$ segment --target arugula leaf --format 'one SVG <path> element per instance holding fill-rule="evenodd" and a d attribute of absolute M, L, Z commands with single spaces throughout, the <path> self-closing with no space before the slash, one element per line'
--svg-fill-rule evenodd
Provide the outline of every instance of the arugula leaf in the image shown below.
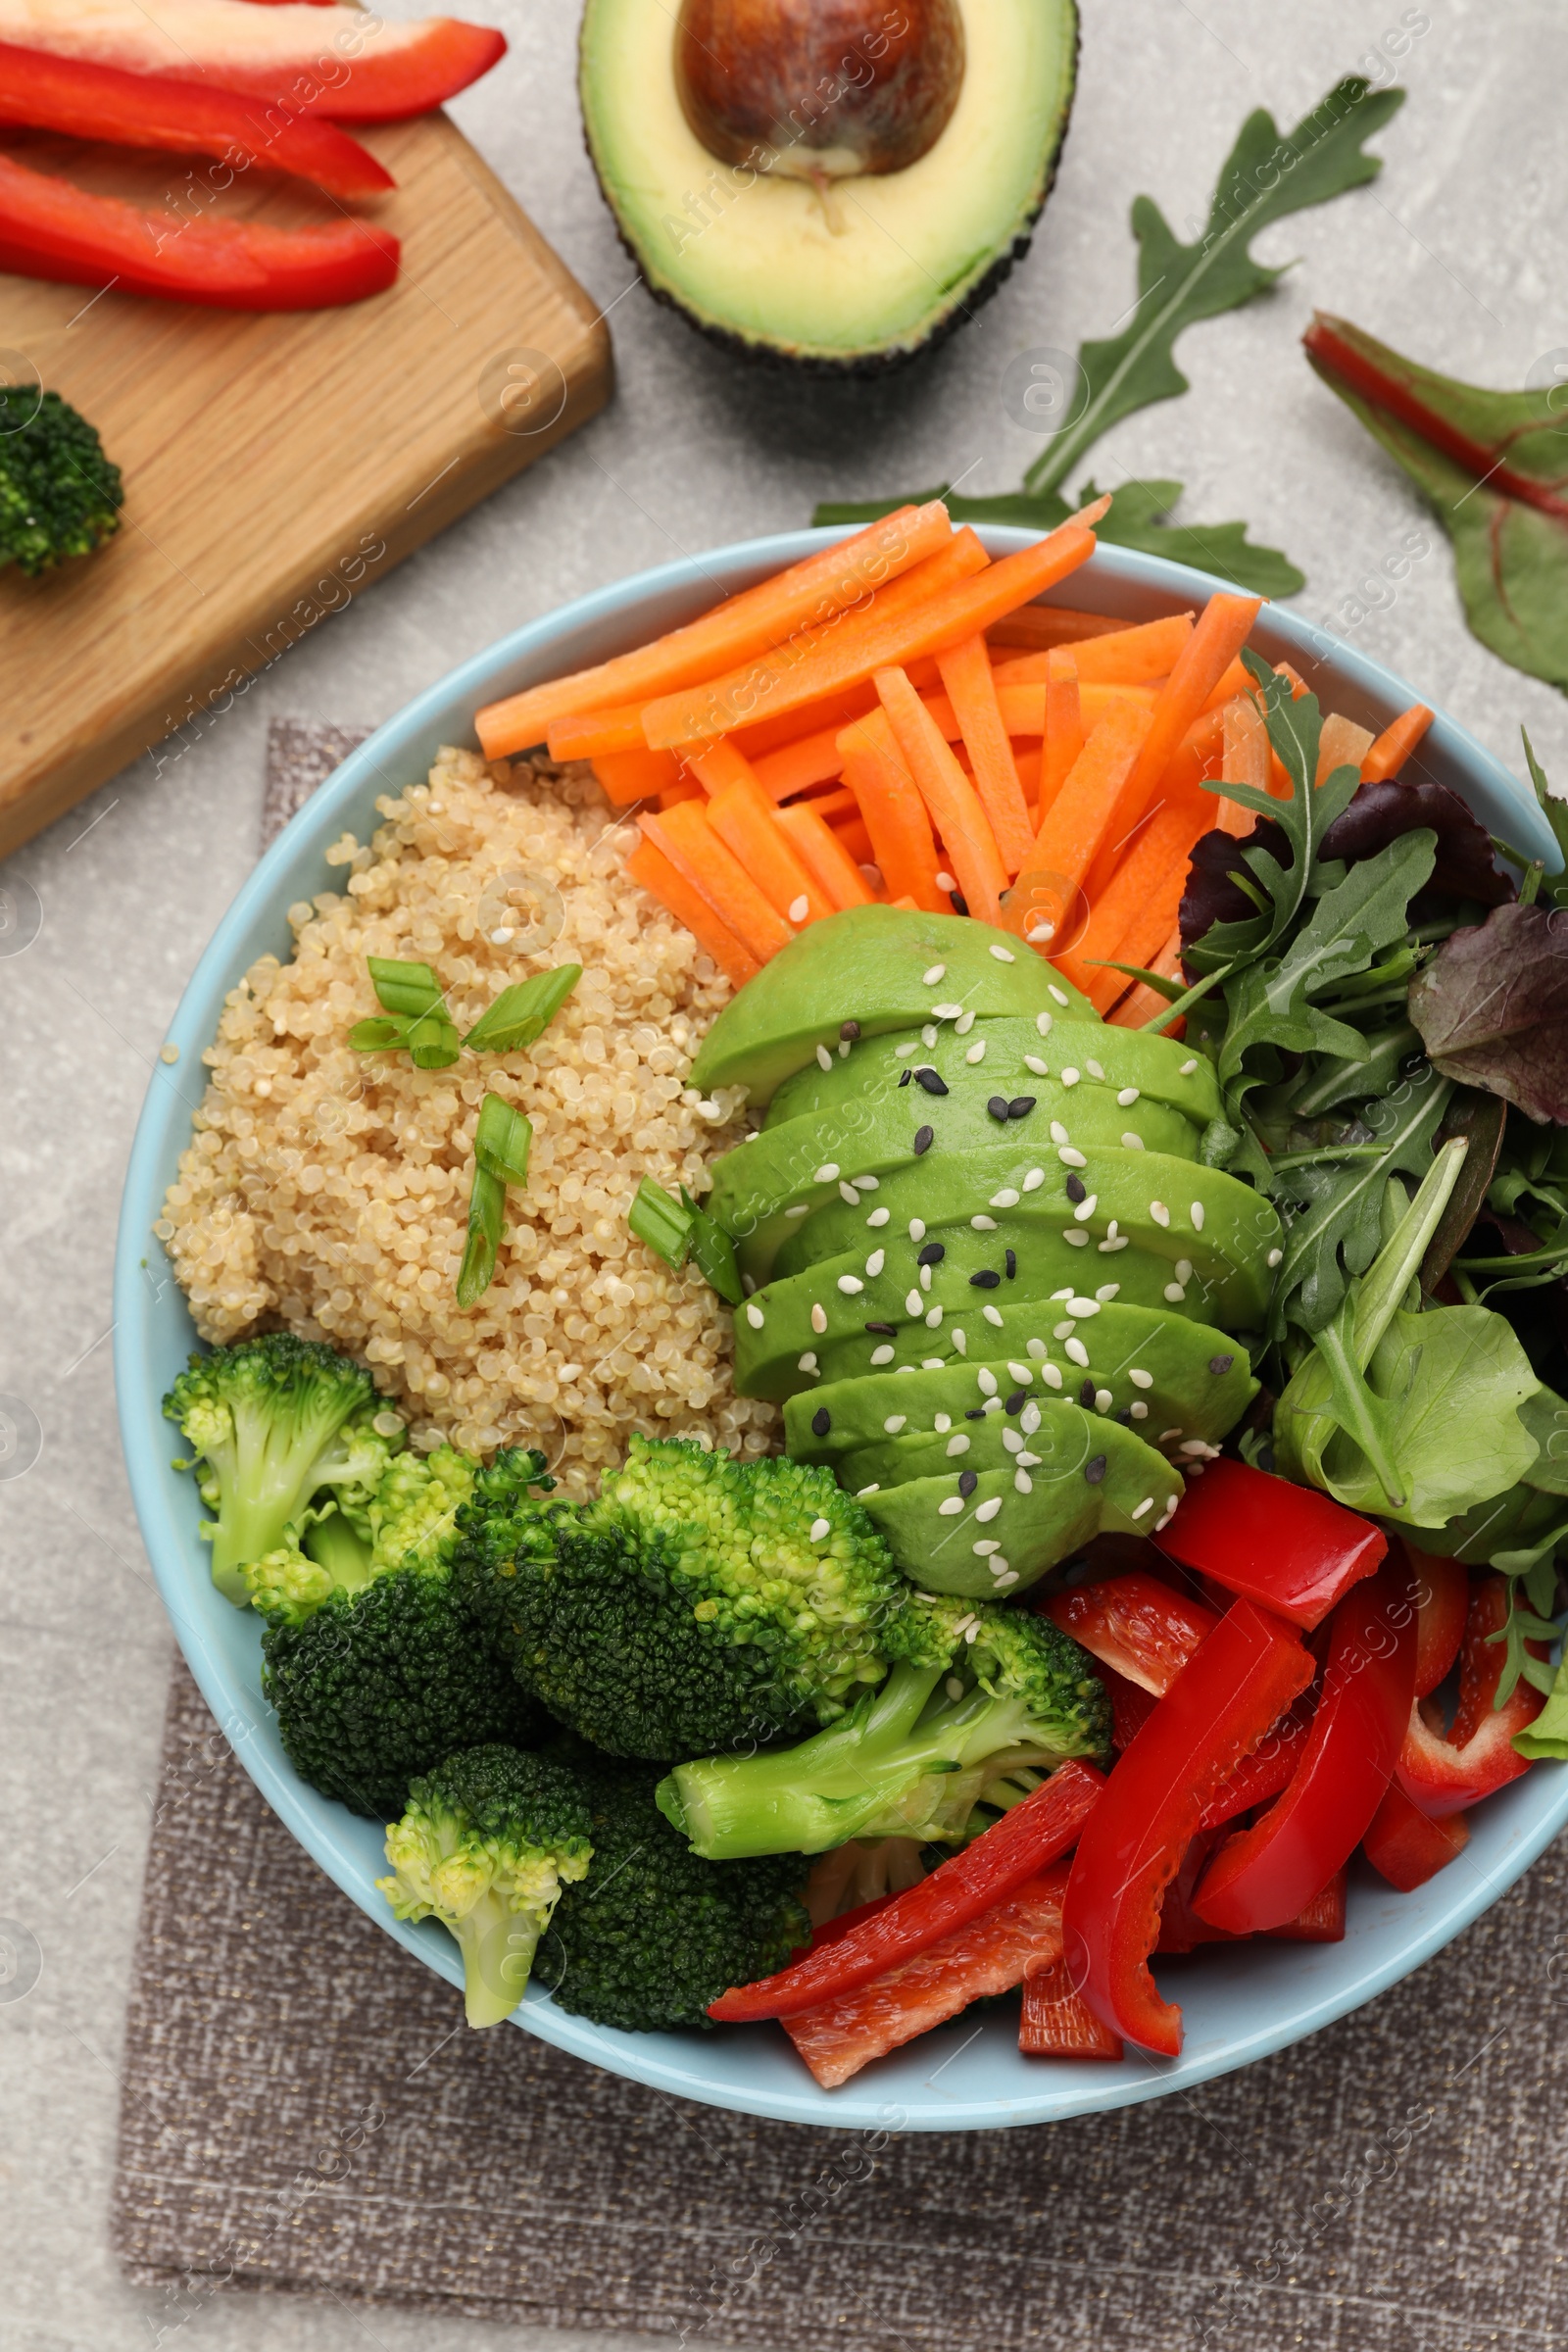
<path fill-rule="evenodd" d="M 1455 931 L 1410 988 L 1409 1011 L 1433 1061 L 1443 1072 L 1515 1103 L 1538 1123 L 1568 1121 L 1568 926 L 1557 923 L 1557 910 L 1535 904 L 1494 907 L 1484 924 Z"/>
<path fill-rule="evenodd" d="M 1366 1140 L 1360 1156 L 1341 1160 L 1316 1152 L 1292 1169 L 1272 1171 L 1272 1188 L 1287 1226 L 1271 1307 L 1270 1338 L 1278 1342 L 1289 1320 L 1313 1335 L 1327 1327 L 1343 1304 L 1350 1279 L 1367 1273 L 1379 1250 L 1382 1206 L 1390 1177 L 1405 1173 L 1419 1182 L 1430 1171 L 1435 1136 L 1453 1090 L 1426 1064 L 1398 1090 L 1365 1106 L 1357 1126 Z"/>
<path fill-rule="evenodd" d="M 1463 383 L 1408 360 L 1345 319 L 1318 313 L 1302 341 L 1313 368 L 1401 467 L 1432 507 L 1453 545 L 1456 578 L 1470 630 L 1491 650 L 1522 671 L 1568 689 L 1568 499 L 1561 491 L 1565 469 L 1563 422 L 1555 386 L 1501 393 Z"/>
<path fill-rule="evenodd" d="M 1061 486 L 1108 427 L 1147 405 L 1184 393 L 1190 386 L 1173 358 L 1176 339 L 1187 327 L 1261 296 L 1285 271 L 1254 261 L 1250 243 L 1266 227 L 1299 210 L 1322 204 L 1375 177 L 1383 166 L 1362 147 L 1404 101 L 1398 87 L 1373 92 L 1363 77 L 1349 75 L 1335 86 L 1290 133 L 1282 135 L 1266 110 L 1249 116 L 1220 172 L 1202 235 L 1183 246 L 1151 197 L 1135 198 L 1130 220 L 1138 251 L 1139 301 L 1120 334 L 1080 346 L 1078 365 L 1083 398 L 1075 416 L 1046 443 L 1017 493 L 947 500 L 955 521 L 1009 523 L 1049 531 L 1071 512 Z M 1165 478 L 1124 482 L 1099 530 L 1102 539 L 1195 564 L 1255 594 L 1282 598 L 1304 586 L 1304 577 L 1281 551 L 1249 541 L 1246 524 L 1171 525 L 1165 520 L 1181 496 L 1181 484 Z M 902 498 L 818 504 L 815 523 L 867 523 L 906 502 Z M 920 500 L 949 496 L 945 487 L 916 494 Z M 1078 504 L 1096 495 L 1087 483 Z"/>

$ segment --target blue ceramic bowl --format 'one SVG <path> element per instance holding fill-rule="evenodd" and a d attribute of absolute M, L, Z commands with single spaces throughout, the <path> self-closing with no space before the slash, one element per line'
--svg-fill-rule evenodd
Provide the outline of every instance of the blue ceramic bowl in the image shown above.
<path fill-rule="evenodd" d="M 171 1467 L 179 1443 L 159 1404 L 196 1337 L 152 1227 L 189 1131 L 192 1088 L 227 991 L 263 952 L 290 953 L 286 906 L 331 884 L 322 853 L 347 828 L 367 837 L 378 796 L 423 778 L 441 744 L 473 745 L 472 712 L 503 694 L 626 649 L 802 556 L 832 534 L 803 531 L 732 546 L 637 576 L 521 628 L 428 689 L 351 756 L 281 835 L 234 902 L 197 966 L 170 1031 L 180 1060 L 154 1077 L 135 1138 L 122 1201 L 115 1294 L 117 1378 L 124 1446 L 142 1534 L 181 1647 L 213 1712 L 266 1798 L 329 1878 L 397 1939 L 453 1984 L 461 1981 L 455 1945 L 435 1924 L 398 1925 L 372 1885 L 383 1864 L 380 1831 L 304 1786 L 286 1761 L 259 1687 L 260 1627 L 212 1589 L 193 1480 Z M 1164 1964 L 1161 1982 L 1183 2004 L 1187 2042 L 1181 2059 L 1074 2064 L 1022 2058 L 1005 2013 L 959 2018 L 831 2093 L 818 2089 L 777 2027 L 639 2035 L 595 2028 L 531 1987 L 517 2015 L 522 2028 L 593 2063 L 678 2095 L 744 2112 L 845 2129 L 970 2130 L 1035 2123 L 1155 2097 L 1207 2080 L 1299 2039 L 1402 1979 L 1495 1900 L 1568 1820 L 1568 1774 L 1544 1764 L 1477 1811 L 1467 1851 L 1424 1888 L 1402 1897 L 1366 1873 L 1351 1885 L 1347 1938 L 1337 1945 L 1261 1945 Z M 1381 666 L 1284 611 L 1269 609 L 1253 642 L 1301 670 L 1332 707 L 1378 730 L 1416 693 Z M 1450 719 L 1440 714 L 1421 750 L 1420 766 L 1460 793 L 1488 828 L 1556 866 L 1555 846 L 1524 788 Z M 1222 583 L 1170 563 L 1107 547 L 1065 585 L 1061 600 L 1135 621 L 1190 607 Z M 998 527 L 984 535 L 994 554 L 1028 545 L 1031 534 Z"/>

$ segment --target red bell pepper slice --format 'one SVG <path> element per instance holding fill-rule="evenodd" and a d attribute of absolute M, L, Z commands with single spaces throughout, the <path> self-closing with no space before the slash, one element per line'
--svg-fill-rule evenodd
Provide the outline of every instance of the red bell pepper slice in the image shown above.
<path fill-rule="evenodd" d="M 832 1944 L 813 1949 L 786 1969 L 747 1986 L 730 1989 L 710 2005 L 709 2016 L 723 2023 L 789 2017 L 849 1994 L 956 1933 L 1004 1900 L 1070 1847 L 1107 1784 L 1093 1766 L 1072 1758 L 963 1850 L 943 1862 L 918 1885 L 902 1892 Z"/>
<path fill-rule="evenodd" d="M 1192 1908 L 1192 1894 L 1218 1841 L 1218 1834 L 1200 1829 L 1189 1845 L 1176 1874 L 1166 1888 L 1160 1912 L 1159 1936 L 1155 1947 L 1156 1956 L 1184 1955 L 1204 1944 L 1248 1939 L 1235 1936 L 1200 1920 Z"/>
<path fill-rule="evenodd" d="M 889 1892 L 871 1898 L 867 1901 L 821 1923 L 812 1930 L 809 1948 L 815 1950 L 839 1942 L 843 1937 L 885 1909 L 897 1897 Z"/>
<path fill-rule="evenodd" d="M 1430 1701 L 1412 1705 L 1396 1766 L 1398 1785 L 1419 1810 L 1435 1821 L 1464 1810 L 1528 1771 L 1531 1761 L 1513 1748 L 1513 1738 L 1533 1722 L 1545 1703 L 1544 1695 L 1522 1678 L 1501 1709 L 1493 1704 L 1506 1660 L 1503 1642 L 1488 1640 L 1505 1626 L 1509 1606 L 1506 1579 L 1488 1570 L 1473 1580 L 1460 1655 L 1460 1690 L 1456 1714 L 1446 1735 Z M 1536 1656 L 1545 1655 L 1544 1644 L 1532 1642 L 1525 1646 Z"/>
<path fill-rule="evenodd" d="M 1047 1597 L 1042 1611 L 1096 1658 L 1153 1696 L 1161 1696 L 1217 1623 L 1217 1613 L 1144 1571 L 1136 1570 L 1060 1591 Z"/>
<path fill-rule="evenodd" d="M 1335 1942 L 1345 1939 L 1347 1916 L 1347 1873 L 1343 1866 L 1307 1903 L 1294 1919 L 1264 1932 L 1264 1939 L 1279 1941 Z"/>
<path fill-rule="evenodd" d="M 291 118 L 285 109 L 273 109 L 270 120 L 258 102 L 196 82 L 141 74 L 0 42 L 0 122 L 52 130 L 122 146 L 203 154 L 242 170 L 260 166 L 302 177 L 341 197 L 358 198 L 393 188 L 393 176 L 363 147 L 330 122 Z"/>
<path fill-rule="evenodd" d="M 815 2007 L 784 2017 L 783 2027 L 822 2087 L 833 2088 L 875 2059 L 942 2024 L 978 1999 L 1012 1989 L 1035 1968 L 1056 1962 L 1061 1953 L 1061 1908 L 1068 1865 L 1058 1861 L 1049 1871 L 1031 1877 L 1003 1902 L 887 1973 Z"/>
<path fill-rule="evenodd" d="M 1415 1695 L 1418 1700 L 1439 1687 L 1452 1668 L 1462 1642 L 1469 1604 L 1469 1572 L 1461 1561 L 1423 1553 L 1406 1544 L 1406 1550 L 1416 1572 L 1418 1585 L 1417 1646 Z"/>
<path fill-rule="evenodd" d="M 1411 1704 L 1416 1649 L 1414 1576 L 1401 1550 L 1389 1556 L 1371 1580 L 1356 1585 L 1335 1609 L 1321 1690 L 1301 1760 L 1288 1787 L 1260 1822 L 1229 1838 L 1209 1866 L 1193 1899 L 1198 1916 L 1234 1934 L 1266 1931 L 1294 1919 L 1360 1842 L 1389 1784 Z"/>
<path fill-rule="evenodd" d="M 1215 1829 L 1278 1794 L 1289 1785 L 1304 1752 L 1313 1713 L 1312 1692 L 1304 1692 L 1268 1732 L 1206 1805 L 1199 1823 L 1201 1830 Z"/>
<path fill-rule="evenodd" d="M 1120 2060 L 1125 2052 L 1123 2042 L 1093 2012 L 1074 1988 L 1063 1961 L 1058 1960 L 1028 1975 L 1024 1979 L 1018 2046 L 1022 2053 L 1033 2056 Z"/>
<path fill-rule="evenodd" d="M 1181 2047 L 1180 2009 L 1160 1999 L 1147 1965 L 1158 1936 L 1161 1900 L 1196 1832 L 1202 1810 L 1223 1783 L 1311 1680 L 1314 1663 L 1291 1627 L 1249 1600 L 1235 1602 L 1175 1682 L 1113 1771 L 1104 1793 L 1080 1835 L 1064 1911 L 1065 1950 L 1072 1979 L 1102 2023 L 1142 2047 L 1175 2056 Z"/>
<path fill-rule="evenodd" d="M 1098 1673 L 1110 1700 L 1112 1716 L 1112 1745 L 1118 1754 L 1126 1751 L 1158 1701 L 1152 1695 L 1106 1665 L 1099 1664 Z"/>
<path fill-rule="evenodd" d="M 501 32 L 454 20 L 391 21 L 359 9 L 334 6 L 314 9 L 307 20 L 290 8 L 215 8 L 209 0 L 159 0 L 155 17 L 136 0 L 49 0 L 47 11 L 19 0 L 0 0 L 0 39 L 138 74 L 192 79 L 284 104 L 293 110 L 314 109 L 336 121 L 376 122 L 406 119 L 435 109 L 490 69 L 508 46 Z"/>
<path fill-rule="evenodd" d="M 1469 1841 L 1469 1828 L 1462 1813 L 1433 1821 L 1414 1806 L 1396 1783 L 1388 1789 L 1362 1843 L 1368 1861 L 1390 1885 L 1401 1891 L 1412 1891 L 1454 1859 Z"/>
<path fill-rule="evenodd" d="M 1191 1482 L 1173 1516 L 1155 1540 L 1167 1556 L 1212 1578 L 1229 1591 L 1252 1599 L 1308 1631 L 1316 1627 L 1353 1584 L 1371 1574 L 1389 1546 L 1381 1530 L 1314 1489 L 1302 1487 L 1227 1457 L 1208 1463 L 1201 1481 Z"/>
<path fill-rule="evenodd" d="M 307 310 L 353 302 L 386 290 L 397 278 L 399 241 L 360 220 L 346 219 L 329 226 L 284 231 L 257 221 L 158 219 L 117 199 L 92 195 L 64 180 L 34 172 L 0 154 L 0 270 L 246 312 Z"/>

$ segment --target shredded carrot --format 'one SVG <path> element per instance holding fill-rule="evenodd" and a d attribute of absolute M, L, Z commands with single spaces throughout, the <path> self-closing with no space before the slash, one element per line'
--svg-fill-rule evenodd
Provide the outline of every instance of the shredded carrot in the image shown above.
<path fill-rule="evenodd" d="M 884 622 L 873 612 L 864 622 L 846 623 L 797 659 L 782 651 L 734 669 L 706 686 L 660 698 L 644 710 L 645 740 L 657 747 L 671 747 L 722 733 L 849 688 L 881 669 L 941 649 L 983 628 L 1081 565 L 1094 552 L 1092 522 L 1104 511 L 1098 503 L 1030 548 L 997 562 L 973 577 L 955 584 L 917 608 Z"/>
<path fill-rule="evenodd" d="M 1270 782 L 1270 746 L 1260 706 L 1251 694 L 1244 694 L 1227 703 L 1219 713 L 1223 730 L 1223 748 L 1220 774 L 1224 780 L 1267 793 Z M 1239 839 L 1250 833 L 1257 819 L 1252 811 L 1222 797 L 1217 801 L 1215 822 L 1217 829 Z"/>
<path fill-rule="evenodd" d="M 923 507 L 904 507 L 853 536 L 730 598 L 695 620 L 632 652 L 487 706 L 476 714 L 475 725 L 487 760 L 502 757 L 545 740 L 552 721 L 570 713 L 633 703 L 698 683 L 777 646 L 799 629 L 820 624 L 924 561 L 951 538 L 953 528 L 945 506 L 934 500 Z"/>
<path fill-rule="evenodd" d="M 625 808 L 642 799 L 654 796 L 674 786 L 680 773 L 680 764 L 673 753 L 650 751 L 645 747 L 602 756 L 593 760 L 593 772 L 612 805 Z"/>
<path fill-rule="evenodd" d="M 977 635 L 937 655 L 938 667 L 953 707 L 973 773 L 975 787 L 1007 875 L 1015 874 L 1032 845 L 1033 831 L 1028 822 L 1024 800 L 983 638 Z"/>
<path fill-rule="evenodd" d="M 1374 742 L 1361 760 L 1360 773 L 1364 782 L 1391 780 L 1396 776 L 1432 723 L 1434 714 L 1428 707 L 1418 703 L 1401 712 Z"/>
<path fill-rule="evenodd" d="M 1374 745 L 1371 731 L 1343 715 L 1331 712 L 1322 720 L 1314 784 L 1319 785 L 1337 768 L 1348 765 L 1360 769 L 1361 761 Z"/>
<path fill-rule="evenodd" d="M 1039 820 L 1043 823 L 1066 777 L 1083 749 L 1085 738 L 1075 658 L 1070 653 L 1059 651 L 1051 655 L 1047 680 L 1042 772 L 1039 793 Z"/>
<path fill-rule="evenodd" d="M 974 784 L 966 776 L 901 667 L 891 666 L 875 670 L 874 683 L 905 760 L 942 840 L 950 867 L 971 913 L 993 924 L 999 920 L 1001 896 L 1009 878 Z"/>
<path fill-rule="evenodd" d="M 1192 847 L 1209 824 L 1210 812 L 1186 800 L 1167 804 L 1146 823 L 1101 897 L 1093 903 L 1084 932 L 1070 950 L 1054 956 L 1060 968 L 1090 997 L 1102 1016 L 1128 988 L 1126 975 L 1104 967 L 1107 957 L 1142 965 L 1169 937 L 1185 887 Z"/>
<path fill-rule="evenodd" d="M 1114 624 L 1110 632 L 1074 647 L 1074 658 L 1080 684 L 1140 684 L 1165 678 L 1193 632 L 1192 613 L 1167 615 L 1153 621 L 1134 626 Z M 997 686 L 1044 684 L 1049 676 L 1048 656 L 1035 653 L 998 664 Z"/>
<path fill-rule="evenodd" d="M 1007 927 L 1027 922 L 1019 934 L 1038 946 L 1054 940 L 1051 950 L 1054 959 L 1079 920 L 1077 904 L 1125 776 L 1136 760 L 1150 724 L 1147 712 L 1118 710 L 1108 713 L 1091 734 L 1045 813 L 1036 841 L 1009 902 Z"/>
<path fill-rule="evenodd" d="M 882 873 L 891 899 L 904 899 L 927 911 L 951 912 L 950 903 L 936 884 L 937 855 L 930 821 L 924 803 L 900 752 L 881 705 L 868 717 L 852 722 L 841 737 L 847 784 L 855 794 L 871 842 L 872 859 Z"/>
<path fill-rule="evenodd" d="M 795 930 L 835 910 L 832 902 L 820 889 L 780 823 L 780 813 L 754 781 L 733 783 L 713 794 L 707 812 L 713 830 L 752 876 L 775 909 Z"/>
<path fill-rule="evenodd" d="M 1141 1027 L 1168 1009 L 1168 1000 L 1146 983 L 1138 982 L 1115 1005 L 1106 1017 L 1112 1024 L 1134 1028 Z M 1143 967 L 1186 985 L 1181 968 L 1182 943 L 1178 927 L 1158 954 Z M 1162 1032 L 1173 1039 L 1181 1039 L 1185 1033 L 1186 1023 L 1183 1015 Z"/>
<path fill-rule="evenodd" d="M 808 805 L 799 805 L 779 810 L 775 822 L 787 833 L 803 864 L 807 867 L 818 889 L 837 910 L 873 902 L 874 895 L 859 870 L 858 863 L 831 826 Z"/>
<path fill-rule="evenodd" d="M 690 931 L 705 951 L 738 990 L 761 968 L 758 960 L 724 924 L 711 906 L 649 838 L 642 840 L 626 860 L 627 871 Z"/>
<path fill-rule="evenodd" d="M 795 935 L 711 827 L 706 808 L 686 802 L 666 812 L 639 814 L 637 821 L 643 833 L 710 906 L 743 947 L 760 965 Z"/>
<path fill-rule="evenodd" d="M 775 803 L 782 803 L 819 783 L 833 779 L 843 773 L 843 756 L 837 745 L 843 722 L 838 722 L 759 757 L 754 763 L 758 782 Z"/>
<path fill-rule="evenodd" d="M 1262 601 L 1221 592 L 1211 597 L 1179 657 L 1160 695 L 1140 752 L 1121 784 L 1115 808 L 1108 813 L 1103 836 L 1112 841 L 1129 836 L 1149 807 L 1165 770 L 1187 731 L 1245 642 Z"/>

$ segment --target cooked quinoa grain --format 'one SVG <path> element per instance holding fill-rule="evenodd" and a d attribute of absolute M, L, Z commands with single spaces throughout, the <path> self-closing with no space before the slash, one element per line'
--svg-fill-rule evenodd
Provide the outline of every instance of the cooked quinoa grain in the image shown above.
<path fill-rule="evenodd" d="M 226 999 L 192 1137 L 157 1225 L 203 1338 L 217 1345 L 277 1323 L 362 1358 L 412 1416 L 416 1444 L 448 1440 L 484 1455 L 506 1443 L 544 1443 L 567 1493 L 588 1494 L 633 1433 L 701 1435 L 721 1447 L 761 1453 L 774 1443 L 774 1409 L 732 1394 L 729 1313 L 694 1273 L 674 1275 L 627 1233 L 625 1214 L 641 1176 L 702 1192 L 710 1156 L 742 1140 L 738 1089 L 705 1101 L 685 1083 L 695 1049 L 731 990 L 690 935 L 625 874 L 631 828 L 615 824 L 589 773 L 535 761 L 489 767 L 473 753 L 443 750 L 426 784 L 376 804 L 385 821 L 366 848 L 347 835 L 326 854 L 346 887 L 290 908 L 294 958 L 262 957 Z M 421 1072 L 402 1054 L 357 1055 L 345 1042 L 355 1021 L 376 1011 L 367 955 L 425 959 L 440 973 L 458 1028 L 466 1032 L 506 985 L 571 959 L 584 977 L 549 1030 L 528 1052 Z M 492 1286 L 469 1313 L 456 1305 L 477 1112 L 486 1089 L 502 1095 L 535 1123 L 527 1187 L 508 1194 L 508 1222 Z"/>

